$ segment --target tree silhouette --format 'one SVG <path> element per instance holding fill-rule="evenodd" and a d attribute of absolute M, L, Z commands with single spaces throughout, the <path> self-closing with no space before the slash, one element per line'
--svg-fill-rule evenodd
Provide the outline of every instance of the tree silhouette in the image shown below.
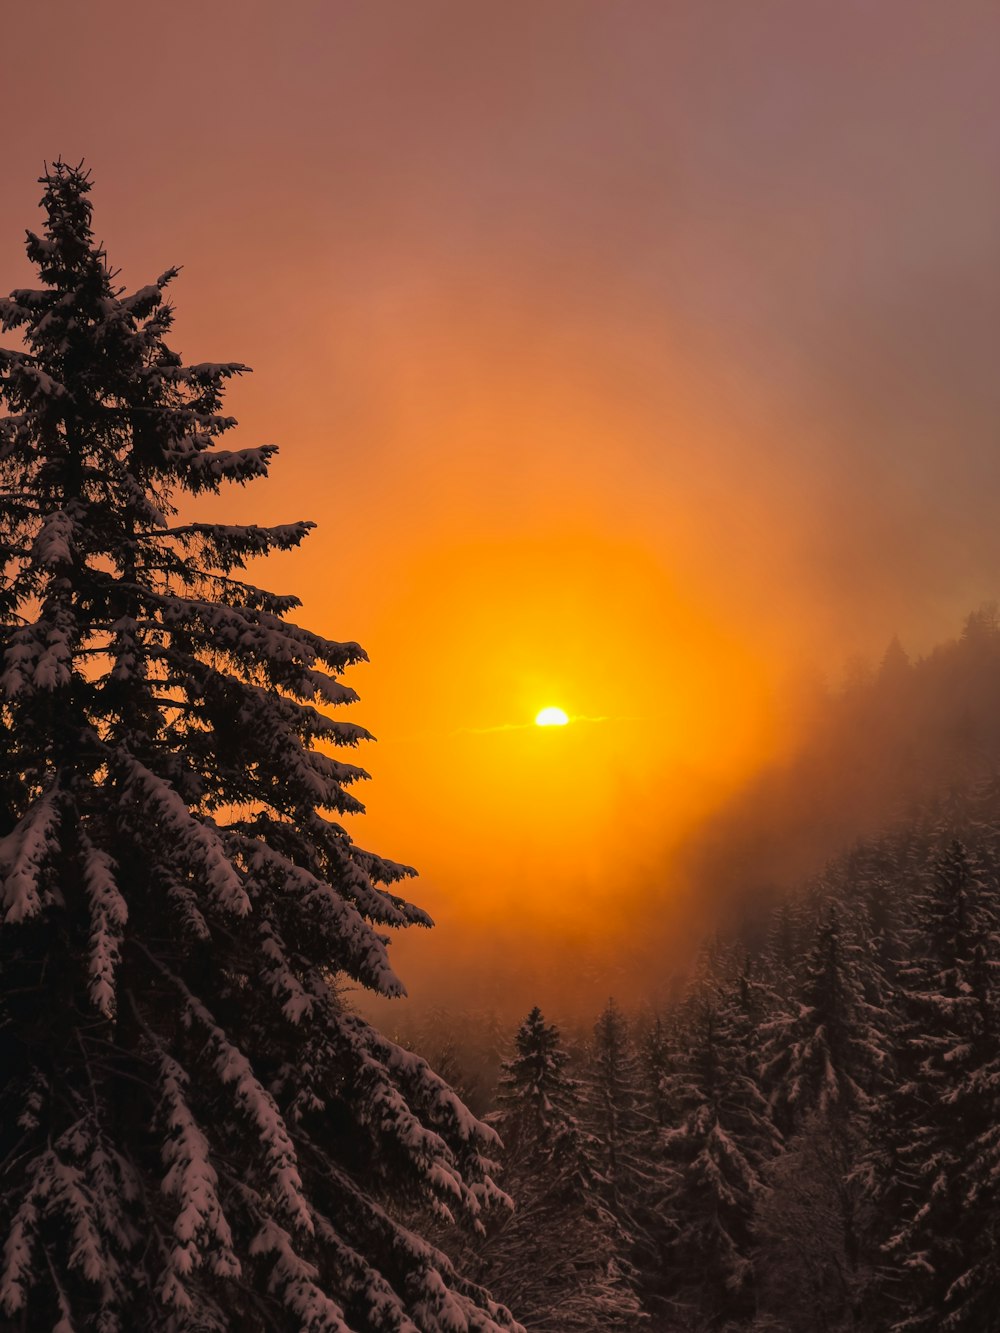
<path fill-rule="evenodd" d="M 403 991 L 387 957 L 383 927 L 429 923 L 394 887 L 411 871 L 356 847 L 337 818 L 363 808 L 349 789 L 366 774 L 336 754 L 368 737 L 364 729 L 323 712 L 357 697 L 338 677 L 365 655 L 356 643 L 331 641 L 288 620 L 298 600 L 258 589 L 241 576 L 248 558 L 297 546 L 312 525 L 232 526 L 179 517 L 178 498 L 265 476 L 275 447 L 220 449 L 217 442 L 235 423 L 220 410 L 226 383 L 247 370 L 239 363 L 187 365 L 165 343 L 173 315 L 164 295 L 177 270 L 127 295 L 92 236 L 89 173 L 58 161 L 43 177 L 46 229 L 26 242 L 42 284 L 0 303 L 3 328 L 22 331 L 22 347 L 0 353 L 0 390 L 11 412 L 0 424 L 0 618 L 2 739 L 2 1092 L 0 1096 L 0 1306 L 11 1328 L 75 1330 L 497 1330 L 514 1321 L 393 1216 L 395 1200 L 419 1197 L 474 1220 L 497 1193 L 482 1152 L 495 1138 L 429 1068 L 344 1007 L 334 984 L 340 974 L 387 996 Z"/>

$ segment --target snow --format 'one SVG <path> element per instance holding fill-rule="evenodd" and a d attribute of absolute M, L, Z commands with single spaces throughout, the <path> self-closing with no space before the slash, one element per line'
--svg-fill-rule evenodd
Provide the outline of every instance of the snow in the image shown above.
<path fill-rule="evenodd" d="M 226 480 L 233 481 L 243 484 L 253 479 L 266 476 L 272 456 L 276 451 L 276 446 L 268 445 L 237 450 L 205 450 L 201 452 L 187 452 L 176 446 L 168 452 L 168 456 L 178 461 L 183 467 L 186 484 L 193 490 L 209 489 Z M 199 438 L 188 436 L 188 440 Z"/>
<path fill-rule="evenodd" d="M 264 842 L 230 830 L 225 836 L 246 860 L 248 875 L 253 882 L 280 887 L 284 894 L 294 894 L 305 911 L 305 919 L 337 948 L 346 952 L 355 972 L 368 986 L 390 996 L 406 994 L 403 985 L 390 965 L 384 940 L 376 933 L 352 904 L 344 901 L 331 885 L 298 865 Z"/>
<path fill-rule="evenodd" d="M 17 365 L 13 377 L 20 392 L 31 401 L 49 398 L 60 398 L 66 396 L 65 386 L 40 368 L 27 361 L 23 361 Z"/>
<path fill-rule="evenodd" d="M 38 565 L 54 569 L 72 560 L 72 544 L 75 532 L 75 523 L 66 510 L 58 509 L 47 515 L 42 524 L 33 546 L 32 555 Z"/>
<path fill-rule="evenodd" d="M 92 843 L 86 833 L 80 833 L 80 844 L 84 859 L 83 869 L 84 881 L 91 901 L 90 972 L 90 997 L 95 1007 L 106 1017 L 112 1017 L 115 1010 L 115 972 L 120 959 L 120 948 L 128 914 L 128 908 L 115 880 L 115 864 L 110 856 Z"/>
<path fill-rule="evenodd" d="M 309 1206 L 303 1194 L 294 1146 L 284 1121 L 273 1098 L 259 1082 L 245 1053 L 231 1041 L 203 1003 L 192 994 L 182 980 L 161 964 L 156 964 L 183 996 L 185 1016 L 205 1032 L 213 1055 L 214 1068 L 223 1085 L 233 1084 L 237 1102 L 252 1124 L 262 1149 L 276 1201 L 296 1227 L 310 1235 L 313 1229 Z"/>
<path fill-rule="evenodd" d="M 4 656 L 4 669 L 0 679 L 0 687 L 10 699 L 36 689 L 49 692 L 68 684 L 72 677 L 72 650 L 73 624 L 68 614 L 56 608 L 50 616 L 31 625 L 19 627 L 10 634 Z"/>
<path fill-rule="evenodd" d="M 30 1193 L 14 1214 L 4 1245 L 2 1270 L 0 1268 L 0 1307 L 6 1315 L 13 1316 L 24 1308 L 27 1290 L 32 1280 L 32 1263 L 38 1223 L 38 1210 Z"/>
<path fill-rule="evenodd" d="M 251 903 L 239 873 L 227 856 L 222 839 L 215 829 L 194 815 L 172 786 L 124 751 L 118 749 L 113 760 L 125 776 L 125 794 L 142 811 L 155 819 L 158 832 L 165 833 L 174 841 L 177 852 L 188 865 L 202 875 L 217 901 L 228 912 L 242 917 L 251 911 Z"/>
<path fill-rule="evenodd" d="M 119 308 L 133 315 L 139 307 L 150 309 L 161 299 L 162 281 L 141 288 L 130 296 L 122 298 L 116 303 Z"/>
<path fill-rule="evenodd" d="M 302 1333 L 353 1333 L 346 1321 L 341 1307 L 324 1293 L 316 1283 L 318 1271 L 297 1254 L 285 1229 L 272 1219 L 267 1219 L 251 1242 L 250 1253 L 256 1256 L 271 1256 L 274 1261 L 269 1282 L 269 1289 L 279 1296 L 286 1307 L 297 1319 Z"/>
<path fill-rule="evenodd" d="M 47 861 L 55 854 L 61 813 L 58 799 L 54 789 L 49 789 L 36 800 L 12 832 L 0 841 L 0 870 L 3 874 L 2 904 L 4 911 L 3 920 L 11 925 L 21 922 L 39 913 L 47 896 L 41 880 L 41 873 Z"/>
<path fill-rule="evenodd" d="M 261 954 L 267 961 L 262 972 L 262 979 L 279 998 L 283 998 L 282 1013 L 295 1025 L 313 1014 L 314 998 L 307 992 L 289 965 L 284 945 L 273 926 L 267 922 L 262 922 L 258 932 Z"/>
<path fill-rule="evenodd" d="M 218 1197 L 218 1176 L 211 1162 L 208 1139 L 199 1127 L 187 1102 L 188 1075 L 173 1058 L 163 1055 L 160 1064 L 160 1083 L 163 1101 L 162 1119 L 168 1134 L 161 1149 L 167 1170 L 161 1185 L 164 1194 L 175 1199 L 180 1205 L 173 1222 L 174 1243 L 170 1250 L 168 1270 L 177 1280 L 168 1282 L 169 1299 L 175 1304 L 184 1296 L 184 1279 L 208 1259 L 212 1272 L 221 1277 L 238 1277 L 242 1270 L 233 1248 L 233 1235 Z"/>

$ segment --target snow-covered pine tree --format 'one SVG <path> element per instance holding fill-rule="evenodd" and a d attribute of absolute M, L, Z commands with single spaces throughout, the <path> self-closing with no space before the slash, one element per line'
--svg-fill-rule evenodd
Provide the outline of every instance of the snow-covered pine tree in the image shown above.
<path fill-rule="evenodd" d="M 394 889 L 408 870 L 359 849 L 336 819 L 362 808 L 348 788 L 365 774 L 329 751 L 362 741 L 368 733 L 321 710 L 355 700 L 340 673 L 365 655 L 355 643 L 332 642 L 287 620 L 298 600 L 256 589 L 241 577 L 248 558 L 297 546 L 311 525 L 227 526 L 178 518 L 177 498 L 265 476 L 275 448 L 216 448 L 234 422 L 220 410 L 226 383 L 246 370 L 238 363 L 187 365 L 164 342 L 172 323 L 165 292 L 176 270 L 127 295 L 92 237 L 89 174 L 59 161 L 43 176 L 46 228 L 26 242 L 42 284 L 0 302 L 2 327 L 21 332 L 22 346 L 0 353 L 0 391 L 11 413 L 0 424 L 0 647 L 2 654 L 0 1028 L 0 1327 L 63 1333 L 222 1330 L 448 1333 L 516 1327 L 510 1316 L 395 1218 L 393 1199 L 431 1198 L 438 1210 L 476 1217 L 497 1193 L 484 1154 L 496 1140 L 422 1060 L 397 1047 L 337 1000 L 337 975 L 391 996 L 403 989 L 388 961 L 383 927 L 429 922 Z"/>
<path fill-rule="evenodd" d="M 563 1045 L 557 1027 L 546 1022 L 539 1007 L 534 1006 L 515 1034 L 515 1053 L 503 1064 L 498 1096 L 499 1118 L 504 1127 L 505 1156 L 509 1162 L 519 1156 L 544 1156 L 569 1164 L 574 1154 L 564 1152 L 560 1146 L 562 1136 L 568 1135 L 575 1144 L 579 1144 L 580 1132 L 578 1117 L 578 1083 L 568 1074 L 569 1054 Z"/>
<path fill-rule="evenodd" d="M 635 1199 L 637 1183 L 646 1173 L 636 1148 L 645 1127 L 642 1112 L 641 1075 L 627 1019 L 612 997 L 594 1025 L 588 1082 L 590 1127 L 601 1146 L 601 1169 L 609 1205 L 617 1215 L 626 1218 Z"/>
<path fill-rule="evenodd" d="M 884 995 L 884 982 L 871 974 L 878 962 L 863 953 L 844 923 L 845 911 L 826 884 L 816 885 L 824 900 L 798 988 L 788 997 L 784 1011 L 762 1025 L 761 1084 L 767 1089 L 775 1120 L 786 1139 L 786 1150 L 767 1175 L 772 1191 L 764 1232 L 774 1268 L 784 1268 L 790 1239 L 785 1222 L 794 1216 L 800 1226 L 803 1188 L 812 1188 L 817 1225 L 826 1229 L 829 1266 L 823 1261 L 807 1278 L 815 1285 L 811 1298 L 833 1328 L 839 1319 L 855 1318 L 868 1275 L 862 1247 L 864 1196 L 856 1172 L 866 1118 L 885 1079 L 888 1016 L 867 997 Z"/>
<path fill-rule="evenodd" d="M 762 1060 L 764 1083 L 769 1086 L 779 1128 L 788 1133 L 814 1112 L 842 1121 L 868 1104 L 870 1094 L 876 1089 L 885 1057 L 881 1015 L 865 996 L 883 988 L 869 983 L 865 972 L 875 961 L 861 959 L 859 948 L 842 924 L 843 911 L 834 901 L 822 910 L 799 989 L 785 1012 L 769 1020 L 763 1027 Z"/>
<path fill-rule="evenodd" d="M 953 840 L 936 861 L 915 901 L 909 961 L 900 971 L 895 1085 L 881 1097 L 863 1170 L 888 1263 L 880 1272 L 878 1287 L 887 1326 L 912 1333 L 944 1329 L 975 1333 L 1000 1329 L 1000 1316 L 995 1295 L 1000 1276 L 997 1254 L 1000 1243 L 998 1168 L 1000 1164 L 1000 1049 L 995 972 L 997 908 L 982 867 L 976 865 L 960 842 Z"/>
<path fill-rule="evenodd" d="M 777 1153 L 781 1139 L 771 1120 L 767 1102 L 756 1081 L 750 1043 L 758 1007 L 754 987 L 745 973 L 723 989 L 701 987 L 685 1007 L 685 1043 L 668 1082 L 668 1100 L 679 1109 L 679 1123 L 662 1133 L 665 1151 L 675 1173 L 667 1198 L 668 1215 L 676 1230 L 667 1252 L 666 1271 L 670 1296 L 695 1306 L 712 1327 L 751 1316 L 755 1308 L 753 1257 L 753 1219 L 757 1204 L 765 1189 L 761 1168 Z"/>
<path fill-rule="evenodd" d="M 640 1275 L 644 1297 L 654 1298 L 661 1281 L 664 1250 L 671 1228 L 663 1213 L 669 1173 L 659 1152 L 659 1136 L 655 1109 L 646 1092 L 648 1081 L 643 1078 L 630 1024 L 612 997 L 595 1023 L 582 1083 L 584 1125 L 596 1143 L 595 1163 L 607 1208 L 632 1240 L 631 1258 Z"/>
<path fill-rule="evenodd" d="M 675 1066 L 676 1032 L 669 1028 L 661 1012 L 656 1012 L 641 1038 L 640 1057 L 640 1068 L 651 1115 L 657 1126 L 662 1128 L 668 1124 L 674 1109 L 669 1100 L 669 1080 Z"/>
<path fill-rule="evenodd" d="M 796 971 L 800 956 L 800 946 L 802 931 L 801 910 L 799 905 L 786 897 L 769 914 L 767 934 L 761 961 L 762 969 L 772 989 L 782 993 L 790 993 L 794 988 Z"/>
<path fill-rule="evenodd" d="M 482 1266 L 477 1275 L 490 1290 L 518 1311 L 533 1333 L 631 1333 L 646 1322 L 634 1286 L 634 1275 L 625 1255 L 628 1239 L 602 1201 L 592 1162 L 595 1146 L 581 1126 L 579 1084 L 568 1071 L 570 1057 L 555 1026 L 547 1023 L 538 1007 L 534 1007 L 516 1033 L 514 1055 L 504 1064 L 495 1122 L 504 1142 L 504 1184 L 515 1200 L 514 1216 L 499 1217 L 477 1246 Z"/>

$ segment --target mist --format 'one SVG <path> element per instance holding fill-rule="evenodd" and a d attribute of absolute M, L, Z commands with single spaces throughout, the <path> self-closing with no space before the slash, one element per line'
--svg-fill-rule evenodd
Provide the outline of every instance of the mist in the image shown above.
<path fill-rule="evenodd" d="M 886 1329 L 998 1333 L 1000 1277 L 1000 450 L 1000 8 L 980 0 L 618 0 L 365 0 L 5 6 L 3 161 L 0 429 L 0 1328 L 409 1329 L 427 1333 L 886 1333 Z"/>
<path fill-rule="evenodd" d="M 997 482 L 1000 184 L 996 103 L 999 16 L 981 4 L 798 5 L 514 4 L 497 11 L 453 5 L 215 6 L 199 17 L 199 42 L 121 5 L 106 35 L 74 10 L 46 35 L 46 63 L 61 95 L 35 99 L 30 61 L 7 73 L 19 130 L 8 145 L 0 223 L 10 236 L 31 216 L 42 159 L 87 157 L 99 182 L 108 248 L 136 286 L 179 261 L 177 344 L 192 360 L 237 357 L 257 368 L 230 396 L 245 444 L 276 440 L 283 450 L 266 495 L 219 502 L 219 518 L 316 519 L 318 531 L 298 554 L 273 557 L 259 580 L 301 593 L 305 622 L 366 645 L 372 664 L 354 672 L 362 703 L 351 713 L 380 739 L 362 758 L 373 778 L 354 836 L 421 870 L 412 892 L 439 924 L 393 944 L 414 1003 L 431 1004 L 471 986 L 514 1007 L 541 993 L 568 1007 L 668 981 L 733 896 L 731 873 L 702 873 L 704 840 L 770 770 L 813 743 L 803 681 L 836 682 L 857 653 L 877 663 L 895 632 L 915 659 L 958 632 L 966 613 L 997 592 L 1000 534 L 992 513 Z M 161 119 L 122 116 L 154 87 L 170 88 L 180 61 L 186 89 Z M 529 721 L 548 702 L 584 719 L 559 738 L 534 734 Z M 31 15 L 5 16 L 10 50 L 33 49 Z M 791 858 L 797 874 L 835 849 L 820 833 Z M 119 54 L 115 80 L 91 79 L 90 68 Z"/>

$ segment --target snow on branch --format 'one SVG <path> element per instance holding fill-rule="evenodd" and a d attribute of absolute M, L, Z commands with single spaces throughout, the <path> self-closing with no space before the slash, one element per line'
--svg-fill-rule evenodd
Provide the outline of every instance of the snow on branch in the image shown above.
<path fill-rule="evenodd" d="M 153 817 L 157 834 L 166 834 L 188 864 L 204 875 L 207 885 L 223 909 L 242 917 L 251 911 L 251 904 L 240 875 L 227 856 L 218 832 L 195 815 L 170 784 L 147 768 L 132 756 L 119 749 L 115 751 L 112 761 L 125 775 L 124 798 L 133 800 L 141 812 Z"/>
<path fill-rule="evenodd" d="M 242 485 L 254 479 L 266 476 L 272 458 L 277 449 L 276 445 L 266 445 L 257 447 L 234 450 L 207 450 L 195 453 L 187 453 L 177 448 L 166 451 L 166 457 L 180 465 L 186 487 L 194 493 L 215 488 L 223 481 L 231 481 Z"/>
<path fill-rule="evenodd" d="M 374 1325 L 393 1329 L 397 1333 L 422 1333 L 410 1319 L 399 1296 L 382 1274 L 374 1270 L 364 1258 L 340 1236 L 329 1219 L 317 1212 L 314 1216 L 317 1236 L 327 1250 L 334 1255 L 338 1268 L 343 1275 L 346 1290 L 363 1299 Z"/>
<path fill-rule="evenodd" d="M 32 547 L 32 556 L 35 564 L 52 570 L 72 561 L 73 541 L 76 534 L 77 524 L 66 510 L 58 509 L 48 514 L 43 522 Z"/>
<path fill-rule="evenodd" d="M 315 525 L 310 522 L 302 521 L 288 524 L 268 526 L 195 523 L 164 530 L 138 534 L 140 538 L 157 541 L 166 539 L 187 545 L 193 543 L 197 544 L 208 559 L 220 570 L 227 573 L 235 568 L 243 568 L 247 559 L 262 556 L 276 550 L 287 551 L 299 545 Z"/>
<path fill-rule="evenodd" d="M 186 366 L 180 365 L 175 366 L 159 365 L 153 368 L 147 373 L 167 382 L 178 384 L 193 383 L 204 386 L 211 386 L 222 380 L 250 373 L 250 367 L 240 362 L 226 362 L 222 363 L 206 362 Z"/>
<path fill-rule="evenodd" d="M 3 660 L 4 669 L 0 679 L 0 688 L 10 699 L 34 690 L 53 691 L 68 684 L 72 677 L 72 645 L 76 628 L 72 615 L 65 607 L 57 606 L 37 622 L 17 628 L 9 636 Z"/>
<path fill-rule="evenodd" d="M 38 914 L 50 893 L 43 888 L 41 877 L 44 867 L 57 850 L 57 836 L 61 815 L 60 802 L 55 789 L 49 788 L 31 806 L 12 832 L 0 841 L 0 870 L 3 874 L 2 906 L 4 910 L 3 921 L 9 924 L 21 922 Z"/>
<path fill-rule="evenodd" d="M 377 886 L 417 875 L 415 869 L 376 856 L 357 847 L 345 830 L 313 811 L 306 817 L 305 828 L 336 866 L 338 887 L 356 902 L 359 908 L 366 917 L 381 924 L 396 926 L 417 925 L 428 927 L 433 925 L 432 918 L 422 909 Z"/>
<path fill-rule="evenodd" d="M 90 902 L 91 923 L 89 973 L 89 992 L 91 1000 L 100 1013 L 109 1018 L 113 1017 L 115 1010 L 115 972 L 120 959 L 120 948 L 129 910 L 115 880 L 115 863 L 107 853 L 93 844 L 85 832 L 80 833 L 80 845 L 83 858 L 83 876 Z"/>
<path fill-rule="evenodd" d="M 6 1315 L 12 1316 L 23 1310 L 34 1274 L 34 1251 L 37 1241 L 39 1210 L 33 1192 L 30 1188 L 16 1211 L 9 1227 L 3 1253 L 3 1264 L 0 1270 L 0 1307 Z"/>
<path fill-rule="evenodd" d="M 63 1160 L 51 1146 L 37 1157 L 27 1172 L 27 1188 L 17 1208 L 5 1243 L 3 1268 L 0 1272 L 0 1308 L 10 1317 L 25 1309 L 28 1291 L 39 1276 L 32 1263 L 34 1249 L 40 1243 L 39 1234 L 43 1220 L 57 1218 L 69 1249 L 68 1268 L 77 1271 L 85 1281 L 97 1287 L 101 1303 L 109 1307 L 120 1278 L 117 1262 L 109 1252 L 99 1224 L 94 1201 L 83 1172 L 71 1163 Z"/>
<path fill-rule="evenodd" d="M 160 1291 L 165 1303 L 186 1308 L 189 1301 L 184 1290 L 184 1280 L 207 1260 L 212 1273 L 219 1277 L 238 1277 L 242 1270 L 233 1248 L 233 1236 L 218 1195 L 218 1176 L 211 1162 L 208 1140 L 196 1121 L 187 1099 L 189 1076 L 170 1055 L 162 1054 L 159 1069 L 161 1096 L 159 1116 L 167 1133 L 161 1151 L 167 1170 L 161 1185 L 163 1193 L 179 1202 L 179 1209 L 173 1220 L 173 1242 L 168 1251 L 166 1269 L 160 1283 Z"/>
<path fill-rule="evenodd" d="M 203 1002 L 194 995 L 182 980 L 143 946 L 137 946 L 180 993 L 184 1001 L 184 1018 L 187 1023 L 195 1023 L 206 1033 L 216 1073 L 223 1085 L 234 1085 L 236 1102 L 257 1133 L 274 1197 L 292 1224 L 302 1233 L 312 1235 L 313 1229 L 310 1208 L 303 1192 L 294 1145 L 274 1099 L 258 1080 L 246 1055 L 231 1041 Z"/>
<path fill-rule="evenodd" d="M 342 724 L 314 708 L 248 682 L 239 681 L 230 676 L 229 681 L 238 684 L 243 698 L 241 713 L 245 721 L 266 721 L 269 726 L 278 726 L 302 735 L 340 739 Z M 352 688 L 335 681 L 330 681 L 332 697 L 326 702 L 345 705 L 358 701 L 358 696 Z M 345 772 L 343 780 L 368 777 L 362 770 L 343 765 Z"/>
<path fill-rule="evenodd" d="M 372 929 L 354 905 L 344 900 L 331 885 L 260 840 L 230 828 L 223 834 L 245 861 L 249 879 L 270 883 L 286 893 L 294 893 L 336 955 L 342 955 L 337 961 L 348 967 L 353 977 L 367 987 L 387 996 L 405 995 L 405 988 L 389 962 L 385 940 Z"/>
<path fill-rule="evenodd" d="M 282 672 L 320 661 L 336 672 L 358 662 L 368 660 L 365 651 L 354 641 L 339 642 L 326 639 L 269 613 L 200 600 L 175 597 L 158 597 L 162 619 L 166 628 L 178 628 L 193 636 L 200 631 L 206 645 L 231 654 L 234 658 L 266 665 L 279 683 L 283 683 Z"/>
<path fill-rule="evenodd" d="M 312 1165 L 320 1175 L 325 1176 L 340 1197 L 342 1213 L 348 1218 L 355 1212 L 364 1217 L 365 1229 L 394 1255 L 404 1255 L 414 1271 L 411 1298 L 418 1297 L 410 1307 L 420 1333 L 497 1333 L 504 1329 L 512 1333 L 526 1333 L 507 1310 L 488 1297 L 488 1293 L 460 1277 L 448 1256 L 427 1240 L 398 1221 L 359 1188 L 356 1182 L 303 1132 L 303 1141 L 311 1151 Z M 510 1208 L 511 1200 L 497 1191 L 505 1206 Z M 324 1235 L 317 1217 L 317 1234 Z"/>
<path fill-rule="evenodd" d="M 397 1077 L 405 1081 L 412 1091 L 418 1093 L 437 1124 L 443 1123 L 462 1140 L 470 1144 L 481 1143 L 496 1147 L 500 1145 L 499 1135 L 492 1127 L 477 1119 L 465 1106 L 461 1099 L 440 1076 L 435 1073 L 423 1057 L 406 1050 L 365 1024 L 355 1016 L 346 1013 L 341 1019 L 345 1030 L 355 1029 L 355 1038 L 367 1041 L 385 1067 Z"/>
<path fill-rule="evenodd" d="M 26 358 L 21 358 L 8 364 L 9 393 L 16 394 L 19 399 L 26 403 L 36 404 L 49 399 L 60 399 L 68 395 L 65 386 L 39 367 Z"/>
<path fill-rule="evenodd" d="M 285 997 L 281 1012 L 294 1024 L 311 1015 L 314 1008 L 314 999 L 303 986 L 288 961 L 286 946 L 274 926 L 265 920 L 258 927 L 261 954 L 266 961 L 261 977 L 277 998 Z"/>
<path fill-rule="evenodd" d="M 187 882 L 167 868 L 158 867 L 155 874 L 156 880 L 162 883 L 168 898 L 174 905 L 180 920 L 182 931 L 193 940 L 206 941 L 211 938 L 211 931 L 201 909 L 195 885 Z"/>
<path fill-rule="evenodd" d="M 354 1333 L 346 1322 L 343 1309 L 317 1285 L 318 1270 L 296 1252 L 288 1232 L 272 1218 L 265 1218 L 250 1245 L 250 1253 L 255 1256 L 267 1256 L 274 1259 L 268 1286 L 295 1317 L 303 1333 Z"/>

